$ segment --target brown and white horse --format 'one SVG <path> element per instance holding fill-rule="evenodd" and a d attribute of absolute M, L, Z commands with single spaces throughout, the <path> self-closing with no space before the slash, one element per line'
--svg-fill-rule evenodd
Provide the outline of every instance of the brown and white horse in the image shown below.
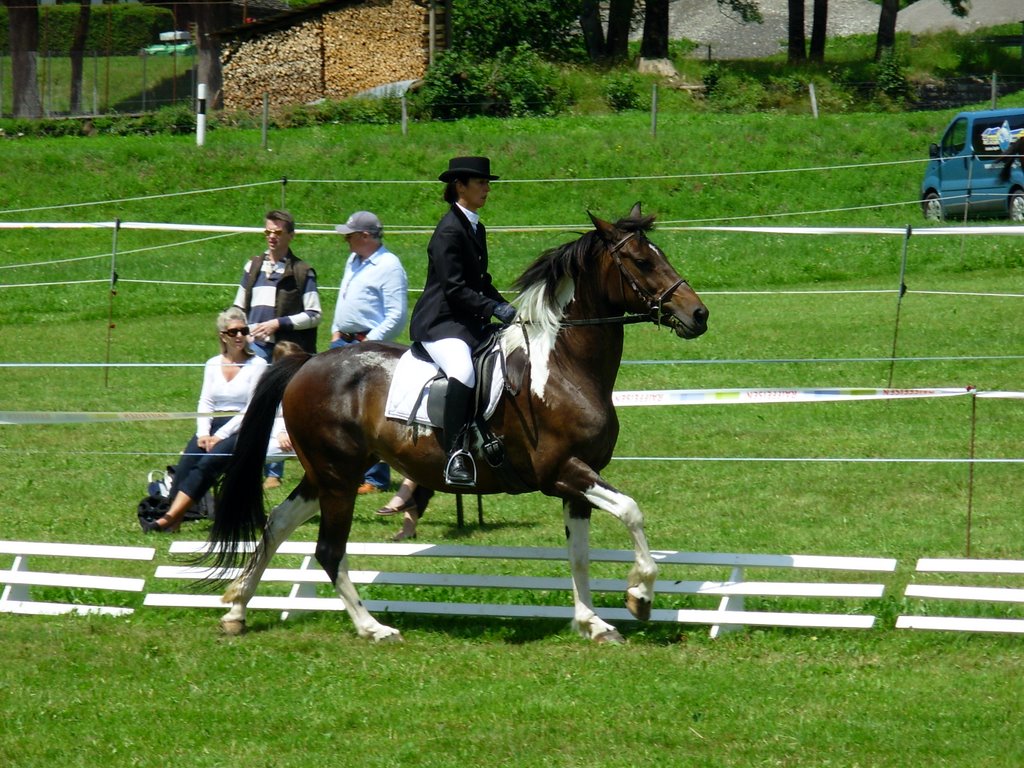
<path fill-rule="evenodd" d="M 627 217 L 613 224 L 591 216 L 595 228 L 572 242 L 544 253 L 518 278 L 517 322 L 501 331 L 500 342 L 508 360 L 525 370 L 522 388 L 505 394 L 487 424 L 503 441 L 507 460 L 519 482 L 515 488 L 485 461 L 478 461 L 477 493 L 487 494 L 535 490 L 562 500 L 575 603 L 573 626 L 584 636 L 599 641 L 621 641 L 618 631 L 595 613 L 589 583 L 589 524 L 592 508 L 603 509 L 624 523 L 633 541 L 636 561 L 630 572 L 625 604 L 636 618 L 649 618 L 657 569 L 646 542 L 641 511 L 634 500 L 605 481 L 599 473 L 610 462 L 620 428 L 611 397 L 622 354 L 625 322 L 647 321 L 670 328 L 682 339 L 694 338 L 707 331 L 708 309 L 647 236 L 654 217 L 643 217 L 638 203 Z M 246 414 L 233 462 L 226 474 L 209 543 L 218 567 L 240 562 L 240 545 L 263 536 L 241 575 L 230 585 L 222 599 L 233 607 L 220 619 L 226 632 L 243 632 L 247 606 L 273 553 L 301 523 L 320 513 L 316 556 L 342 599 L 360 636 L 376 640 L 401 639 L 397 630 L 379 623 L 366 609 L 348 575 L 346 553 L 357 490 L 366 469 L 381 459 L 420 485 L 418 500 L 423 506 L 433 491 L 453 490 L 445 486 L 443 442 L 434 430 L 385 417 L 385 399 L 403 346 L 365 342 L 311 356 L 284 357 L 266 372 Z M 267 441 L 278 402 L 282 400 L 286 426 L 305 474 L 293 492 L 265 518 L 261 479 Z"/>

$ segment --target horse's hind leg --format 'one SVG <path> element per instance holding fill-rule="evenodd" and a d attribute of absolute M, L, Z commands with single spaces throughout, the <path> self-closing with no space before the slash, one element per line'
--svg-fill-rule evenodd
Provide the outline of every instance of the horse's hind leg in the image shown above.
<path fill-rule="evenodd" d="M 317 499 L 312 489 L 304 479 L 288 498 L 272 510 L 266 525 L 264 533 L 243 572 L 228 588 L 222 598 L 222 602 L 231 604 L 231 609 L 219 619 L 224 633 L 235 635 L 244 633 L 246 624 L 246 607 L 256 590 L 267 566 L 279 547 L 297 527 L 315 515 L 318 510 Z"/>
<path fill-rule="evenodd" d="M 321 519 L 316 550 L 317 560 L 327 573 L 338 595 L 342 600 L 359 636 L 377 642 L 403 640 L 398 630 L 377 621 L 366 608 L 348 574 L 346 547 L 350 531 L 355 498 L 355 486 L 347 490 L 321 493 Z"/>
<path fill-rule="evenodd" d="M 563 503 L 563 510 L 572 580 L 575 610 L 572 625 L 577 632 L 588 639 L 606 643 L 619 643 L 624 641 L 618 630 L 598 616 L 594 610 L 590 587 L 589 572 L 589 542 L 590 506 L 584 502 L 566 499 Z"/>

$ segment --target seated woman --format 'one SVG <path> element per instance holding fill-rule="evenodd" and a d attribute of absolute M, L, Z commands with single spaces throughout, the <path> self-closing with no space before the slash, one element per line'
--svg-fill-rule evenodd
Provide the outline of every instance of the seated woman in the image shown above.
<path fill-rule="evenodd" d="M 195 501 L 203 497 L 223 472 L 233 450 L 242 418 L 257 383 L 267 366 L 267 362 L 254 354 L 249 347 L 249 333 L 244 312 L 235 306 L 219 314 L 216 321 L 221 352 L 206 362 L 203 383 L 198 403 L 197 431 L 186 447 L 177 466 L 170 492 L 170 508 L 164 516 L 156 520 L 139 519 L 144 532 L 172 532 L 178 529 L 187 511 Z"/>

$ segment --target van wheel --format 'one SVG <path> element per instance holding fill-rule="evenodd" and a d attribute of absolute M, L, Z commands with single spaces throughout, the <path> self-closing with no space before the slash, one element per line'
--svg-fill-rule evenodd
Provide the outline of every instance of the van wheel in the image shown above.
<path fill-rule="evenodd" d="M 930 191 L 924 197 L 922 203 L 923 214 L 926 220 L 935 221 L 942 221 L 943 217 L 941 204 L 939 195 L 934 191 Z"/>
<path fill-rule="evenodd" d="M 1024 222 L 1024 192 L 1017 190 L 1010 194 L 1009 207 L 1009 217 L 1012 222 Z"/>

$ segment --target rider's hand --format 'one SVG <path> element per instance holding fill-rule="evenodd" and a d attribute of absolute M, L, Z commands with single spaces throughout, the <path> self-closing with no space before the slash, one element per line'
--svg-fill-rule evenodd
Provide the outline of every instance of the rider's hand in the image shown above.
<path fill-rule="evenodd" d="M 517 312 L 515 307 L 506 302 L 497 304 L 493 311 L 493 315 L 501 321 L 502 323 L 507 325 L 512 323 L 516 316 Z"/>

